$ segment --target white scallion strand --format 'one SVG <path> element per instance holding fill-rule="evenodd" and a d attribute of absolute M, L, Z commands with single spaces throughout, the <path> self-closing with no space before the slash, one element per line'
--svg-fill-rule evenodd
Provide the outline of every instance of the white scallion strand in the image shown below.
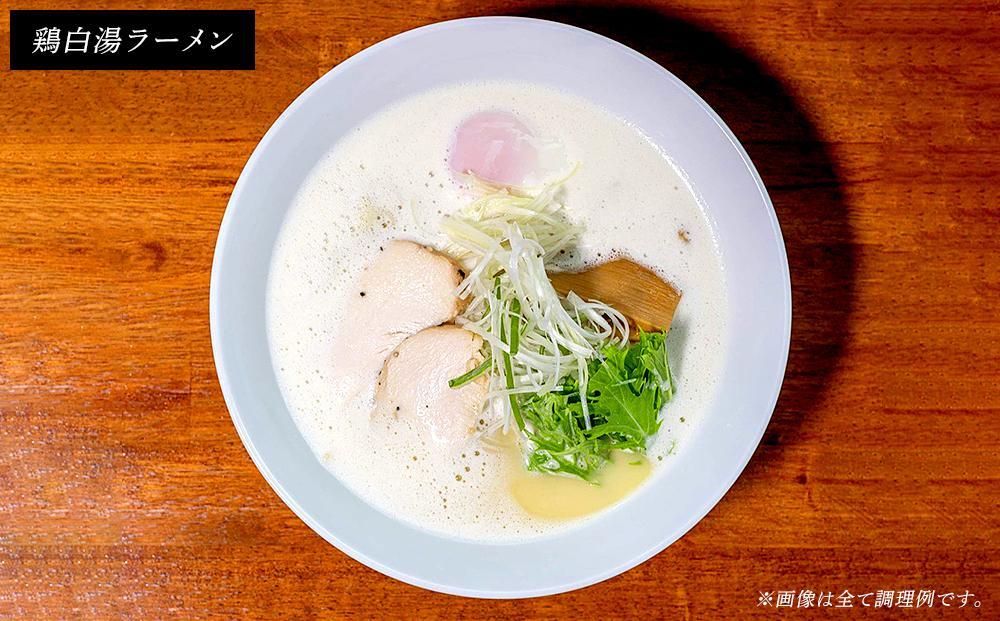
<path fill-rule="evenodd" d="M 581 229 L 568 221 L 562 205 L 555 200 L 561 181 L 545 187 L 534 194 L 480 184 L 485 194 L 455 215 L 445 217 L 441 227 L 450 240 L 449 250 L 464 260 L 469 270 L 455 292 L 470 303 L 458 323 L 481 336 L 489 348 L 492 362 L 487 408 L 499 414 L 497 421 L 507 430 L 516 416 L 512 409 L 511 395 L 548 392 L 558 389 L 565 377 L 576 374 L 582 394 L 587 385 L 587 361 L 598 355 L 600 348 L 607 344 L 627 344 L 629 329 L 626 320 L 618 311 L 597 300 L 584 300 L 572 293 L 562 298 L 548 280 L 545 263 L 576 240 Z M 511 355 L 511 321 L 519 327 L 518 349 Z M 581 394 L 585 424 L 591 426 L 585 395 Z M 510 376 L 506 370 L 505 357 L 510 357 Z"/>

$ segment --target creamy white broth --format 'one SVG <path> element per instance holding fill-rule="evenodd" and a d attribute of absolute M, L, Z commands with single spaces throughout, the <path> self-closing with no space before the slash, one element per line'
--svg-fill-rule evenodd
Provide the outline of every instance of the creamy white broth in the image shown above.
<path fill-rule="evenodd" d="M 667 342 L 678 391 L 664 408 L 662 429 L 648 450 L 653 479 L 670 464 L 673 452 L 686 450 L 684 439 L 699 422 L 715 391 L 727 314 L 724 277 L 711 231 L 693 190 L 666 156 L 634 128 L 600 108 L 564 93 L 525 83 L 497 82 L 456 85 L 420 94 L 381 111 L 336 144 L 305 181 L 287 217 L 274 251 L 268 285 L 267 313 L 270 344 L 279 384 L 294 420 L 320 461 L 349 488 L 381 511 L 422 528 L 456 537 L 490 541 L 520 540 L 566 528 L 588 518 L 556 520 L 532 516 L 519 505 L 510 489 L 512 451 L 497 451 L 474 440 L 450 452 L 425 443 L 406 420 L 371 421 L 375 378 L 359 388 L 349 375 L 350 363 L 333 356 L 339 336 L 351 327 L 341 325 L 347 297 L 363 268 L 390 239 L 404 238 L 443 248 L 439 219 L 472 200 L 469 190 L 453 178 L 447 163 L 447 150 L 456 126 L 472 113 L 493 109 L 514 112 L 536 135 L 561 141 L 568 159 L 580 166 L 566 182 L 562 198 L 570 218 L 586 227 L 578 248 L 558 259 L 563 267 L 576 269 L 622 255 L 648 265 L 684 292 Z"/>

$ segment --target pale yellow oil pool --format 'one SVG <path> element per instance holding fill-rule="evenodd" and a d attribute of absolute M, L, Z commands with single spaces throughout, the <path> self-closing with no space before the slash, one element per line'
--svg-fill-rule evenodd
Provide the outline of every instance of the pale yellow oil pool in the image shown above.
<path fill-rule="evenodd" d="M 644 456 L 615 450 L 610 461 L 604 468 L 594 484 L 575 477 L 528 472 L 520 463 L 510 477 L 510 491 L 517 502 L 529 513 L 539 517 L 557 520 L 586 516 L 617 503 L 638 487 L 650 473 L 651 465 Z"/>

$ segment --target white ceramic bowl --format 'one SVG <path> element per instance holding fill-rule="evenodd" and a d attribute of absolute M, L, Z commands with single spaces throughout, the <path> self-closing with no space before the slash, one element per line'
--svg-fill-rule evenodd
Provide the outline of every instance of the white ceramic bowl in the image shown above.
<path fill-rule="evenodd" d="M 236 428 L 255 464 L 283 501 L 313 530 L 345 553 L 380 572 L 412 584 L 448 593 L 482 597 L 528 597 L 568 591 L 612 577 L 660 552 L 698 522 L 733 484 L 753 453 L 770 418 L 782 382 L 790 338 L 791 303 L 788 267 L 778 222 L 760 177 L 736 138 L 704 101 L 667 70 L 621 44 L 582 29 L 540 20 L 498 17 L 451 21 L 413 30 L 379 43 L 337 66 L 300 95 L 271 127 L 249 159 L 232 194 L 218 237 L 211 281 L 211 332 L 218 377 Z M 731 317 L 724 369 L 714 405 L 668 469 L 616 508 L 567 532 L 522 543 L 490 545 L 440 537 L 396 521 L 357 498 L 319 463 L 291 420 L 273 373 L 265 325 L 265 288 L 273 246 L 288 208 L 305 176 L 341 136 L 387 104 L 441 84 L 486 79 L 515 79 L 539 82 L 587 98 L 635 125 L 670 154 L 699 193 L 718 240 L 727 277 Z"/>

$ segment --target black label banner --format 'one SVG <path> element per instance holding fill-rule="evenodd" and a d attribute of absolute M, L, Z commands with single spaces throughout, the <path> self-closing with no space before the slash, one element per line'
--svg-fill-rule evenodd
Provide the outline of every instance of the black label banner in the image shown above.
<path fill-rule="evenodd" d="M 77 69 L 122 70 L 170 70 L 187 69 L 210 70 L 252 70 L 255 66 L 255 15 L 253 10 L 226 11 L 216 10 L 150 10 L 62 11 L 12 10 L 10 14 L 10 66 L 12 70 Z"/>

